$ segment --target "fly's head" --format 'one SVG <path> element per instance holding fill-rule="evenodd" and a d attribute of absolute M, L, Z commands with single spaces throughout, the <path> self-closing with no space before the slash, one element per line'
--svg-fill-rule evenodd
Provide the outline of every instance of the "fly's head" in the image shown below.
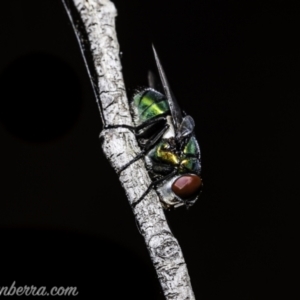
<path fill-rule="evenodd" d="M 200 158 L 200 150 L 196 139 L 194 135 L 194 128 L 190 125 L 192 121 L 186 122 L 193 119 L 189 116 L 185 116 L 186 120 L 183 124 L 181 134 L 178 134 L 172 137 L 165 135 L 162 139 L 146 156 L 146 163 L 153 178 L 162 178 L 166 175 L 167 179 L 163 181 L 156 187 L 161 200 L 165 208 L 178 207 L 184 205 L 188 207 L 192 206 L 197 200 L 202 188 L 202 180 L 200 176 L 201 169 Z M 173 176 L 168 177 L 168 173 Z"/>

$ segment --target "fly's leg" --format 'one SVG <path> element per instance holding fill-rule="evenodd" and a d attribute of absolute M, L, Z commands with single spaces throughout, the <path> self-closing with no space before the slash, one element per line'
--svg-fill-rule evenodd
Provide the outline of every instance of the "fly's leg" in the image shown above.
<path fill-rule="evenodd" d="M 122 167 L 118 172 L 118 174 L 119 174 L 129 166 L 133 163 L 135 162 L 145 155 L 145 154 L 152 146 L 156 144 L 158 140 L 162 137 L 164 133 L 168 130 L 169 126 L 166 121 L 166 118 L 163 116 L 159 116 L 152 119 L 146 121 L 140 125 L 139 125 L 135 127 L 127 125 L 110 125 L 105 127 L 105 129 L 118 128 L 126 128 L 132 131 L 133 131 L 137 138 L 145 137 L 149 136 L 150 133 L 152 133 L 156 126 L 160 123 L 163 128 L 159 130 L 159 131 L 153 138 L 149 138 L 149 139 L 145 144 L 139 145 L 142 147 L 142 151 L 134 158 Z"/>
<path fill-rule="evenodd" d="M 161 115 L 158 116 L 148 120 L 137 126 L 123 125 L 122 124 L 118 125 L 107 125 L 103 128 L 105 129 L 124 128 L 126 128 L 134 132 L 134 133 L 138 138 L 144 136 L 145 134 L 146 136 L 149 131 L 150 133 L 152 129 L 160 123 L 162 123 L 162 125 L 166 124 L 166 117 Z"/>
<path fill-rule="evenodd" d="M 146 190 L 138 200 L 132 204 L 132 207 L 135 208 L 137 204 L 139 204 L 150 191 L 151 189 L 160 183 L 166 180 L 167 180 L 172 177 L 177 173 L 177 170 L 175 168 L 171 173 L 157 180 L 152 182 Z"/>
<path fill-rule="evenodd" d="M 164 133 L 168 130 L 169 126 L 168 124 L 165 124 L 163 128 L 161 130 L 153 139 L 149 139 L 145 145 L 143 146 L 143 150 L 134 158 L 122 167 L 118 172 L 119 174 L 129 166 L 133 163 L 138 160 L 145 155 L 145 154 L 150 148 L 156 144 L 158 140 L 162 137 Z"/>

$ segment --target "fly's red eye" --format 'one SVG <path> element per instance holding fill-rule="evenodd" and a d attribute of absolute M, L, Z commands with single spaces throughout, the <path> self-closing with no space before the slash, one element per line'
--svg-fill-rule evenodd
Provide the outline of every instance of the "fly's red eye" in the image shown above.
<path fill-rule="evenodd" d="M 202 186 L 202 180 L 199 176 L 195 175 L 184 175 L 180 177 L 172 184 L 172 191 L 179 197 L 183 199 L 188 199 L 200 192 L 200 190 Z"/>

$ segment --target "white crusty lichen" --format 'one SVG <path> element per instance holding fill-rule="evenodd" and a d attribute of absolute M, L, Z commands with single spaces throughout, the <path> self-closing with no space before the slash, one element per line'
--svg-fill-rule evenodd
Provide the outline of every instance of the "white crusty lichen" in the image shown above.
<path fill-rule="evenodd" d="M 115 18 L 117 14 L 114 4 L 108 0 L 72 0 L 78 12 L 88 36 L 92 58 L 96 72 L 96 80 L 98 95 L 97 99 L 101 113 L 104 128 L 100 135 L 103 151 L 114 169 L 119 175 L 119 179 L 131 205 L 141 197 L 151 183 L 143 158 L 136 161 L 120 172 L 121 168 L 138 155 L 141 151 L 134 134 L 130 129 L 122 127 L 111 128 L 117 125 L 124 125 L 133 126 L 133 124 L 121 70 L 122 69 L 119 57 L 119 48 L 115 28 Z M 133 208 L 133 212 L 144 238 L 166 299 L 187 300 L 195 299 L 185 261 L 180 246 L 168 226 L 157 192 L 153 189 Z M 80 44 L 81 42 L 76 22 L 69 9 L 68 0 L 63 1 Z"/>

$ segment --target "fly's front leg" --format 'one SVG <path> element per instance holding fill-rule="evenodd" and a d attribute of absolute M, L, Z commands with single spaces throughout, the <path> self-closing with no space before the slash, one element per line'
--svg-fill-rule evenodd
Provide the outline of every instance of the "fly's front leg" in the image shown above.
<path fill-rule="evenodd" d="M 143 146 L 143 150 L 134 158 L 120 169 L 118 173 L 120 173 L 129 166 L 133 163 L 138 160 L 145 155 L 145 154 L 150 148 L 154 146 L 167 130 L 168 130 L 169 126 L 168 124 L 165 124 L 163 128 L 161 130 L 153 139 L 149 139 L 145 145 Z"/>
<path fill-rule="evenodd" d="M 147 189 L 142 195 L 139 199 L 132 204 L 132 207 L 135 208 L 137 204 L 139 204 L 150 191 L 153 188 L 162 182 L 171 178 L 177 173 L 177 170 L 175 168 L 171 173 L 157 180 L 152 182 Z"/>
<path fill-rule="evenodd" d="M 142 158 L 149 149 L 156 144 L 158 140 L 162 137 L 164 133 L 168 130 L 169 126 L 166 121 L 165 117 L 161 116 L 151 119 L 146 121 L 140 125 L 135 127 L 134 127 L 127 125 L 110 125 L 105 127 L 105 129 L 118 128 L 127 128 L 132 131 L 133 131 L 137 138 L 148 137 L 152 134 L 151 138 L 149 138 L 147 142 L 143 144 L 140 145 L 142 149 L 142 151 L 134 158 L 123 166 L 118 172 L 118 174 L 119 174 L 129 166 L 133 163 Z M 153 132 L 158 124 L 161 126 L 163 126 L 155 136 L 153 136 Z"/>
<path fill-rule="evenodd" d="M 123 124 L 117 125 L 106 125 L 105 124 L 104 129 L 126 128 L 134 132 L 134 133 L 138 138 L 141 137 L 146 136 L 148 132 L 150 132 L 156 126 L 160 123 L 162 123 L 162 125 L 165 125 L 166 124 L 166 120 L 165 116 L 158 116 L 146 121 L 141 124 L 137 126 L 132 126 Z"/>

